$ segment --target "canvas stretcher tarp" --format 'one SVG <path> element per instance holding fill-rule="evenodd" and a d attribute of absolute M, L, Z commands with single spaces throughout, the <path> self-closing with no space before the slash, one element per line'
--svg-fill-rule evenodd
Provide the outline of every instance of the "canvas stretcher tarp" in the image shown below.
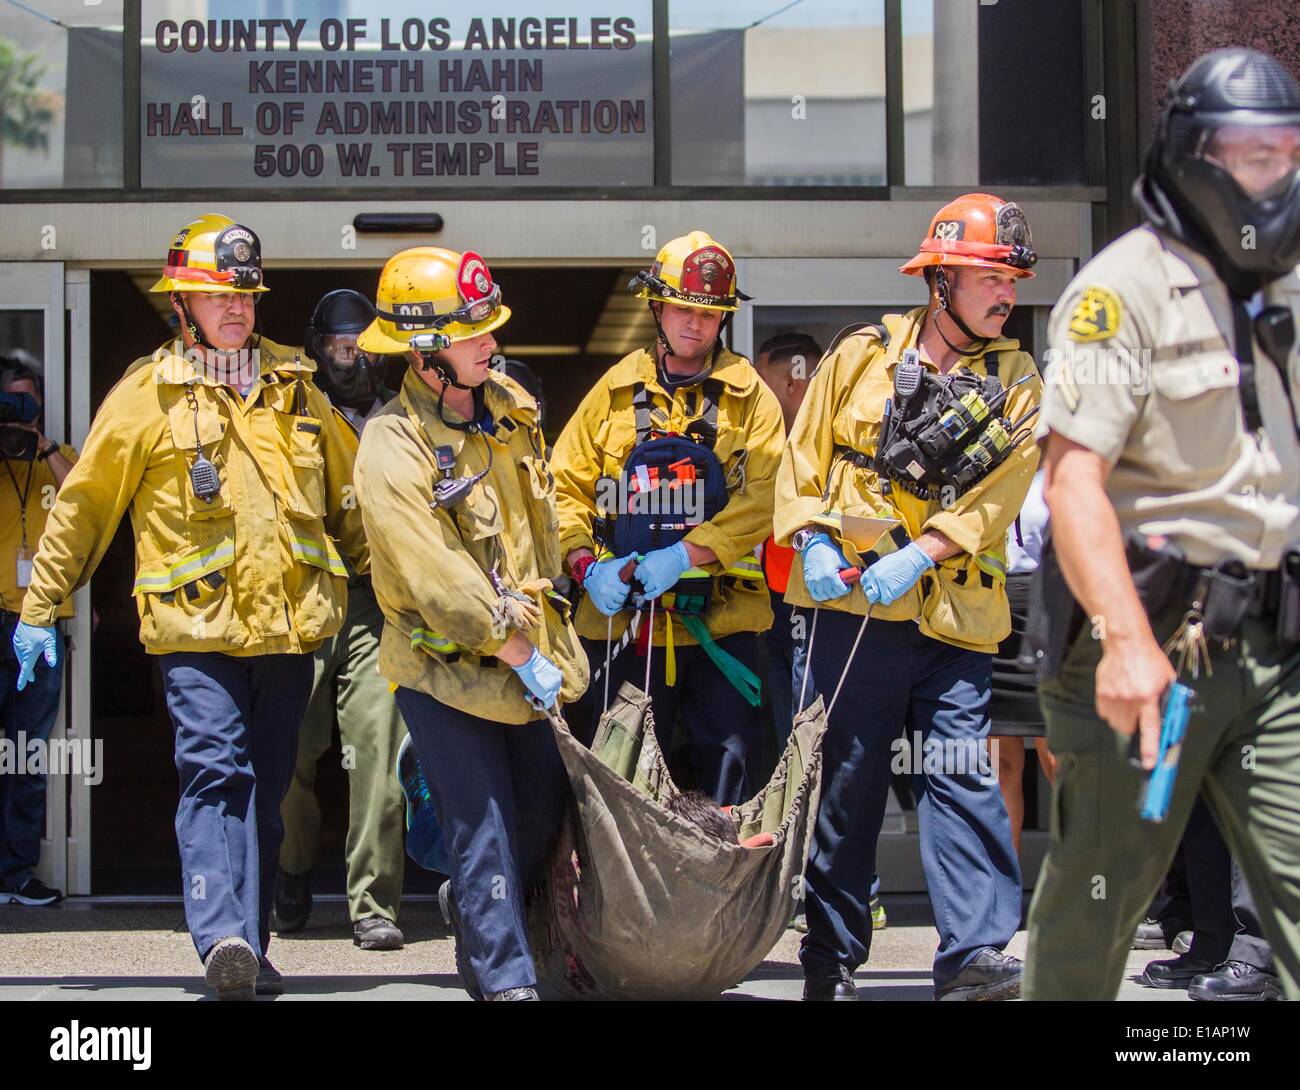
<path fill-rule="evenodd" d="M 791 738 L 768 784 L 754 798 L 730 810 L 741 842 L 762 833 L 772 834 L 769 846 L 747 847 L 726 843 L 673 814 L 662 805 L 678 793 L 656 741 L 649 697 L 626 682 L 602 720 L 592 750 L 588 750 L 558 721 L 551 722 L 574 791 L 574 804 L 563 826 L 550 868 L 530 906 L 530 935 L 543 998 L 596 999 L 711 999 L 742 981 L 760 965 L 785 930 L 802 891 L 802 876 L 812 837 L 821 784 L 821 744 L 826 724 L 820 698 L 796 718 Z"/>

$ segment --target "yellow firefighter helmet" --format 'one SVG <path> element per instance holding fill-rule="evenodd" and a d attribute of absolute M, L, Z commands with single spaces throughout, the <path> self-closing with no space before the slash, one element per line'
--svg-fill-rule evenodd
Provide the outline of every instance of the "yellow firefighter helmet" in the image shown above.
<path fill-rule="evenodd" d="M 382 354 L 404 353 L 410 349 L 428 353 L 497 329 L 509 319 L 512 311 L 502 303 L 500 286 L 495 283 L 485 260 L 472 250 L 461 253 L 438 247 L 417 247 L 399 252 L 388 260 L 381 273 L 376 300 L 377 316 L 358 338 L 358 346 L 365 351 Z"/>
<path fill-rule="evenodd" d="M 151 292 L 260 293 L 270 290 L 264 284 L 259 239 L 253 231 L 224 215 L 208 213 L 182 227 L 172 241 L 161 277 L 151 288 Z"/>

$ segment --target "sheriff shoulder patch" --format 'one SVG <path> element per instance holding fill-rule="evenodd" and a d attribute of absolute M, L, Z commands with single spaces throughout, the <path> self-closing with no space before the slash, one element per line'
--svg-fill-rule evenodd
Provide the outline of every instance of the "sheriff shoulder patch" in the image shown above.
<path fill-rule="evenodd" d="M 1121 322 L 1122 310 L 1119 298 L 1107 288 L 1092 286 L 1087 288 L 1074 309 L 1069 326 L 1069 337 L 1076 342 L 1087 342 L 1101 340 L 1111 337 L 1117 333 Z"/>

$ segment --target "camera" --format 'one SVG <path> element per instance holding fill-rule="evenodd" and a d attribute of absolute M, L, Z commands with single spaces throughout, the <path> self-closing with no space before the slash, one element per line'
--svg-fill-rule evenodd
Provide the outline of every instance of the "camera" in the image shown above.
<path fill-rule="evenodd" d="M 0 425 L 0 456 L 7 460 L 32 462 L 37 454 L 38 439 L 35 433 L 20 427 Z"/>
<path fill-rule="evenodd" d="M 40 416 L 40 406 L 34 398 L 24 393 L 0 393 L 0 456 L 7 460 L 33 462 L 37 452 L 38 438 L 36 432 L 12 425 L 33 422 Z"/>

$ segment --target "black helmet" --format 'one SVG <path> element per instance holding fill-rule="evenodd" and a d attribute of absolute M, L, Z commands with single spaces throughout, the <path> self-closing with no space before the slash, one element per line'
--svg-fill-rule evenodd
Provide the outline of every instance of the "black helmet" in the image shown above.
<path fill-rule="evenodd" d="M 1134 196 L 1146 219 L 1209 257 L 1231 290 L 1239 296 L 1249 296 L 1269 282 L 1287 274 L 1300 262 L 1300 83 L 1273 57 L 1252 49 L 1232 48 L 1206 53 L 1170 85 Z M 1245 188 L 1224 157 L 1233 142 L 1268 129 L 1276 131 L 1283 145 L 1259 187 Z"/>
<path fill-rule="evenodd" d="M 318 363 L 317 383 L 334 402 L 360 410 L 368 409 L 379 394 L 384 376 L 384 360 L 359 350 L 352 361 L 340 360 L 328 351 L 322 341 L 324 337 L 346 335 L 356 336 L 372 322 L 375 316 L 374 306 L 360 293 L 347 289 L 338 289 L 328 293 L 320 299 L 304 332 L 304 347 L 307 355 Z"/>

